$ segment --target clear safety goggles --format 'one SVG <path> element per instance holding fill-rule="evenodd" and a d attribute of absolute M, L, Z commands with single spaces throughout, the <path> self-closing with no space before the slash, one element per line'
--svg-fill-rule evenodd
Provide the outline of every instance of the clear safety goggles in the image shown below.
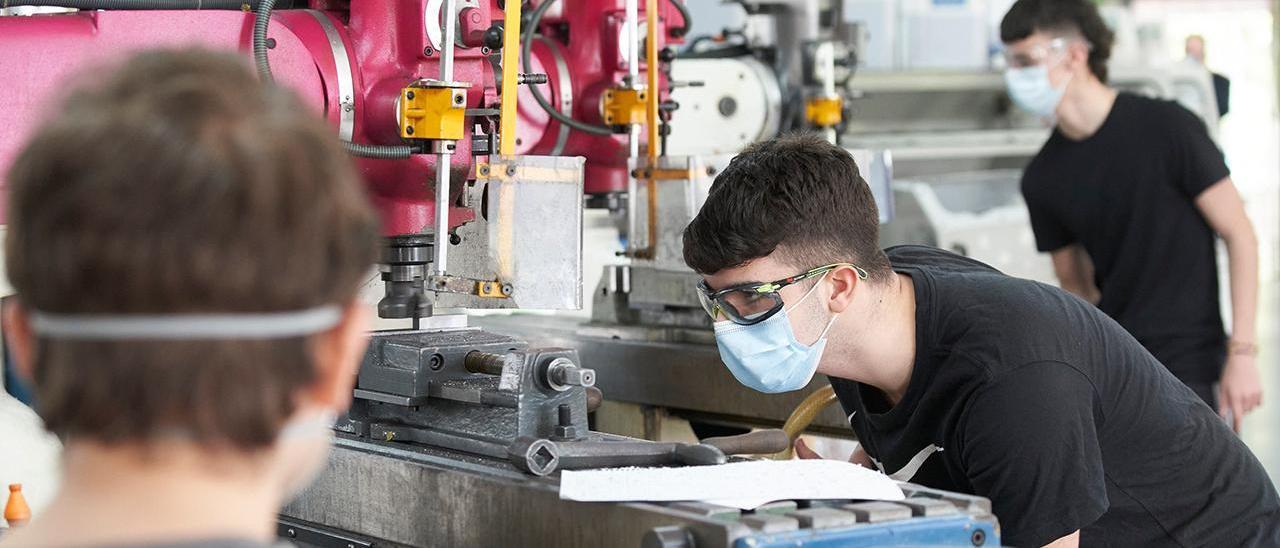
<path fill-rule="evenodd" d="M 762 283 L 756 282 L 738 285 L 720 290 L 712 290 L 707 284 L 705 280 L 699 283 L 696 292 L 705 311 L 715 320 L 722 314 L 733 323 L 741 325 L 752 325 L 765 321 L 783 308 L 783 301 L 779 291 L 784 287 L 831 271 L 843 267 L 852 267 L 860 280 L 867 280 L 868 274 L 863 268 L 847 263 L 836 263 L 815 268 L 784 279 Z"/>
<path fill-rule="evenodd" d="M 1091 46 L 1079 38 L 1056 37 L 1046 43 L 1016 50 L 1007 48 L 1002 52 L 1007 68 L 1026 68 L 1045 64 L 1052 57 L 1060 60 L 1071 43 L 1076 42 L 1085 44 L 1087 48 L 1091 50 Z"/>

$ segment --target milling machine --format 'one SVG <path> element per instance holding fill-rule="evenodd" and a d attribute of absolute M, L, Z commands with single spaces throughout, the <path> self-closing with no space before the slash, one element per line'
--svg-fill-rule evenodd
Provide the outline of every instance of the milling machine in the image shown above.
<path fill-rule="evenodd" d="M 14 102 L 0 112 L 0 172 L 5 169 L 62 81 L 148 47 L 196 46 L 239 51 L 253 59 L 263 79 L 291 87 L 328 120 L 356 160 L 385 226 L 380 317 L 410 319 L 413 328 L 376 332 L 361 365 L 352 409 L 335 425 L 339 436 L 327 471 L 280 515 L 280 535 L 303 545 L 591 545 L 651 543 L 663 546 L 793 545 L 863 541 L 979 545 L 999 537 L 987 500 L 904 485 L 911 499 L 903 504 L 784 500 L 748 513 L 708 504 L 590 504 L 559 500 L 557 470 L 628 465 L 696 465 L 726 462 L 726 454 L 775 452 L 777 438 L 738 438 L 735 443 L 655 443 L 591 431 L 588 415 L 602 396 L 593 388 L 613 357 L 588 348 L 542 343 L 555 333 L 526 318 L 517 321 L 532 335 L 518 338 L 467 325 L 466 316 L 438 314 L 446 308 L 575 309 L 582 305 L 582 216 L 584 203 L 614 208 L 628 216 L 630 269 L 610 271 L 596 296 L 598 317 L 643 332 L 650 321 L 676 326 L 681 338 L 709 335 L 689 311 L 692 284 L 673 245 L 722 159 L 671 155 L 676 90 L 699 88 L 675 77 L 676 57 L 668 45 L 680 43 L 690 22 L 682 2 L 666 0 L 551 0 L 524 5 L 500 0 L 165 0 L 144 3 L 121 0 L 8 1 L 0 15 L 1 68 L 8 77 L 0 86 Z M 692 374 L 686 368 L 638 378 L 620 376 L 619 393 L 631 385 L 678 385 Z M 595 343 L 626 353 L 629 339 L 607 335 Z M 762 110 L 767 119 L 778 105 L 767 99 Z M 778 131 L 770 124 L 752 140 Z"/>

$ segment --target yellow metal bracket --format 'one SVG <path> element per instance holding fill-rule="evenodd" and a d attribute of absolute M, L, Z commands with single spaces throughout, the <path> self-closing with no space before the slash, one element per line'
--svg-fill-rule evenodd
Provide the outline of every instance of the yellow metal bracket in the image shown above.
<path fill-rule="evenodd" d="M 506 1 L 503 25 L 503 46 L 501 60 L 503 84 L 500 97 L 500 155 L 507 156 L 514 154 L 517 129 L 517 82 L 518 75 L 521 28 L 521 1 Z"/>
<path fill-rule="evenodd" d="M 465 135 L 465 116 L 467 84 L 434 80 L 419 80 L 401 90 L 398 112 L 401 137 L 407 139 L 444 140 L 461 140 Z"/>
<path fill-rule="evenodd" d="M 631 174 L 636 179 L 664 181 L 669 180 L 693 180 L 699 177 L 700 174 L 693 168 L 680 169 L 664 168 L 651 169 L 646 167 L 632 169 Z"/>
<path fill-rule="evenodd" d="M 839 125 L 843 117 L 843 99 L 837 95 L 829 97 L 811 97 L 806 102 L 806 118 L 812 125 L 822 128 L 827 128 Z"/>
<path fill-rule="evenodd" d="M 647 105 L 648 95 L 645 90 L 625 87 L 614 87 L 605 91 L 601 99 L 601 110 L 604 123 L 611 126 L 629 126 L 638 125 L 645 122 L 647 114 Z"/>
<path fill-rule="evenodd" d="M 502 282 L 498 280 L 484 280 L 455 276 L 431 276 L 429 288 L 438 293 L 450 293 L 472 295 L 483 298 L 507 299 L 511 297 L 512 288 L 511 284 Z"/>

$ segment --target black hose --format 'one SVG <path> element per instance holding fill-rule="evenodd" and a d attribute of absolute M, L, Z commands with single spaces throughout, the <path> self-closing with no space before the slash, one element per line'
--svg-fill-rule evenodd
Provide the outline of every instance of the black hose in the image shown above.
<path fill-rule="evenodd" d="M 547 100 L 536 85 L 531 85 L 530 90 L 536 101 L 551 118 L 571 128 L 590 134 L 604 136 L 610 136 L 614 133 L 609 127 L 590 124 L 576 120 L 555 109 Z M 522 39 L 521 52 L 524 72 L 531 73 L 530 61 L 532 41 L 542 17 L 551 5 L 554 4 L 554 0 L 547 0 L 539 5 L 530 16 L 528 27 L 528 31 Z M 502 85 L 515 85 L 515 83 L 504 83 Z"/>
<path fill-rule="evenodd" d="M 260 0 L 0 0 L 0 8 L 26 6 L 74 8 L 84 10 L 131 10 L 135 11 L 152 10 L 235 10 L 240 11 L 257 8 Z"/>
<path fill-rule="evenodd" d="M 252 36 L 252 45 L 255 63 L 258 73 L 262 81 L 269 84 L 274 84 L 274 79 L 269 63 L 267 41 L 267 32 L 272 11 L 277 0 L 261 0 L 255 11 L 255 20 Z M 341 141 L 345 150 L 353 156 L 376 159 L 408 159 L 415 151 L 414 147 L 407 145 L 372 145 L 358 144 L 346 141 Z"/>
<path fill-rule="evenodd" d="M 669 30 L 670 35 L 678 38 L 685 36 L 689 31 L 691 24 L 691 17 L 690 13 L 682 0 L 670 0 L 670 3 L 675 7 L 682 17 L 683 26 Z"/>

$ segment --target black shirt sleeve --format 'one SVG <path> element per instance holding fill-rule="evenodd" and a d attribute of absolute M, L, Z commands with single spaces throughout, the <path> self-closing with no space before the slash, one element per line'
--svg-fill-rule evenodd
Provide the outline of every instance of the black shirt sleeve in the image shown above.
<path fill-rule="evenodd" d="M 1189 198 L 1194 200 L 1204 191 L 1230 174 L 1223 155 L 1209 134 L 1203 120 L 1180 105 L 1170 103 L 1170 108 L 1176 112 L 1169 117 L 1170 128 L 1168 134 L 1173 140 L 1174 156 L 1176 160 L 1174 175 L 1179 184 L 1179 189 Z"/>
<path fill-rule="evenodd" d="M 1030 220 L 1038 251 L 1043 252 L 1053 252 L 1075 242 L 1075 238 L 1065 226 L 1061 223 L 1045 201 L 1035 189 L 1037 182 L 1037 171 L 1033 165 L 1028 167 L 1023 176 L 1022 185 L 1022 193 L 1028 209 Z"/>
<path fill-rule="evenodd" d="M 1070 366 L 1055 362 L 1041 362 L 1021 366 L 974 395 L 961 420 L 959 449 L 966 474 L 977 495 L 992 499 L 994 513 L 1001 522 L 1003 542 L 1015 546 L 1041 546 L 1086 527 L 1098 519 L 1109 507 L 1094 411 L 1095 392 L 1087 377 Z"/>

